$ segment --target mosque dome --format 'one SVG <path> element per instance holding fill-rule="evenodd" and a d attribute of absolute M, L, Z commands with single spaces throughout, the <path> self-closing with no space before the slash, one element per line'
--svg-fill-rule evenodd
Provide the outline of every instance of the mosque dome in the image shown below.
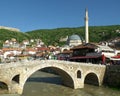
<path fill-rule="evenodd" d="M 72 46 L 76 46 L 82 44 L 83 40 L 79 35 L 74 34 L 74 35 L 69 36 L 67 41 L 67 45 Z"/>
<path fill-rule="evenodd" d="M 72 35 L 67 39 L 72 40 L 81 40 L 80 36 L 76 35 Z"/>

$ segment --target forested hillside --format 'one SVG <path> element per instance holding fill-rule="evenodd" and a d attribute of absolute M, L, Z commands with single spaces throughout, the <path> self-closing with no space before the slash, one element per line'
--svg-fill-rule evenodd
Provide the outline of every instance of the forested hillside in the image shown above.
<path fill-rule="evenodd" d="M 41 38 L 47 45 L 52 44 L 56 44 L 56 45 L 60 44 L 64 44 L 64 42 L 60 42 L 60 40 L 59 42 L 60 38 L 66 38 L 64 37 L 69 36 L 73 34 L 77 34 L 84 38 L 85 36 L 85 31 L 84 29 L 86 28 L 82 27 L 78 27 L 80 28 L 61 28 L 46 30 L 34 30 L 36 31 L 27 32 L 31 37 L 32 38 Z M 90 42 L 97 42 L 104 41 L 116 38 L 116 37 L 120 37 L 120 25 L 114 25 L 110 26 L 90 26 L 89 28 Z"/>
<path fill-rule="evenodd" d="M 2 46 L 2 43 L 6 40 L 11 40 L 9 39 L 14 38 L 19 42 L 23 42 L 21 41 L 28 39 L 26 40 L 35 39 L 42 39 L 45 44 L 48 45 L 61 45 L 65 44 L 65 42 L 61 42 L 60 39 L 62 38 L 66 38 L 64 37 L 69 36 L 75 34 L 76 34 L 84 38 L 85 36 L 85 32 L 84 27 L 80 27 L 76 28 L 60 28 L 52 29 L 36 30 L 28 32 L 16 32 L 8 30 L 2 29 L 0 29 L 0 46 Z M 90 26 L 89 28 L 90 42 L 96 42 L 105 41 L 116 38 L 116 37 L 120 37 L 120 25 L 114 25 L 110 26 Z"/>
<path fill-rule="evenodd" d="M 5 42 L 7 40 L 11 40 L 11 38 L 15 38 L 18 42 L 22 42 L 23 40 L 30 39 L 30 37 L 27 33 L 19 32 L 12 31 L 4 29 L 0 29 L 0 47 L 2 47 L 4 41 Z"/>

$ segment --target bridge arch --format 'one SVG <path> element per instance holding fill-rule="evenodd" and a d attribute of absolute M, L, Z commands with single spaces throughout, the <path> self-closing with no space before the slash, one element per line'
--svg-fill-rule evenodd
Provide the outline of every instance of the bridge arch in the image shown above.
<path fill-rule="evenodd" d="M 12 93 L 17 93 L 22 94 L 24 86 L 28 78 L 34 73 L 39 70 L 46 68 L 51 68 L 55 70 L 62 78 L 63 76 L 63 82 L 66 86 L 73 87 L 75 89 L 79 88 L 83 88 L 84 87 L 84 83 L 86 83 L 86 80 L 91 80 L 90 77 L 94 78 L 93 80 L 97 82 L 97 85 L 102 85 L 106 68 L 106 66 L 100 65 L 88 64 L 73 62 L 66 61 L 54 60 L 34 60 L 36 61 L 23 62 L 19 62 L 15 64 L 11 63 L 12 64 L 8 64 L 2 65 L 1 63 L 1 71 L 0 75 L 1 81 L 0 79 L 1 83 L 3 81 L 8 87 L 9 92 Z"/>
<path fill-rule="evenodd" d="M 89 84 L 95 85 L 99 86 L 99 78 L 97 74 L 93 72 L 90 72 L 86 74 L 84 78 L 84 83 Z"/>
<path fill-rule="evenodd" d="M 6 90 L 8 93 L 9 88 L 8 90 L 8 87 L 7 83 L 0 81 L 0 89 L 2 90 Z"/>
<path fill-rule="evenodd" d="M 33 67 L 34 68 L 28 69 L 26 67 L 25 71 L 26 69 L 26 74 L 25 72 L 24 76 L 21 76 L 22 80 L 21 78 L 22 82 L 22 85 L 24 90 L 24 86 L 27 80 L 31 75 L 40 70 L 46 68 L 52 68 L 54 70 L 61 76 L 63 84 L 66 86 L 68 86 L 74 88 L 74 79 L 71 75 L 70 72 L 67 71 L 62 65 L 62 67 L 58 65 L 53 66 L 55 65 L 46 64 L 42 66 L 41 65 Z"/>

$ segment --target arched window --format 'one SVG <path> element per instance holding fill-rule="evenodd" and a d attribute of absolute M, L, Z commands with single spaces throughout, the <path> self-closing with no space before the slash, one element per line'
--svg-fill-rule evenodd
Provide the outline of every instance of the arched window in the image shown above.
<path fill-rule="evenodd" d="M 81 78 L 81 71 L 79 69 L 77 72 L 77 78 Z"/>
<path fill-rule="evenodd" d="M 20 75 L 19 74 L 15 76 L 14 76 L 12 80 L 13 81 L 17 83 L 19 83 L 19 79 Z"/>

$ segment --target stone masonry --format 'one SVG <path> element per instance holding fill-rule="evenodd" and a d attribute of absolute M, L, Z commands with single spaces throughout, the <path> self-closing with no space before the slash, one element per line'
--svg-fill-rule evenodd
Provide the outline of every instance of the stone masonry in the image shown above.
<path fill-rule="evenodd" d="M 106 68 L 105 65 L 99 65 L 84 63 L 71 62 L 67 61 L 51 60 L 35 60 L 35 61 L 17 62 L 2 64 L 0 66 L 0 82 L 2 82 L 6 84 L 8 88 L 8 92 L 11 94 L 22 94 L 24 87 L 25 84 L 28 78 L 35 72 L 41 69 L 50 67 L 51 68 L 55 70 L 61 77 L 63 81 L 64 85 L 68 86 L 75 89 L 79 88 L 83 88 L 84 86 L 85 78 L 91 73 L 95 75 L 97 79 L 95 80 L 98 80 L 98 84 L 99 86 L 102 85 L 105 71 Z"/>

